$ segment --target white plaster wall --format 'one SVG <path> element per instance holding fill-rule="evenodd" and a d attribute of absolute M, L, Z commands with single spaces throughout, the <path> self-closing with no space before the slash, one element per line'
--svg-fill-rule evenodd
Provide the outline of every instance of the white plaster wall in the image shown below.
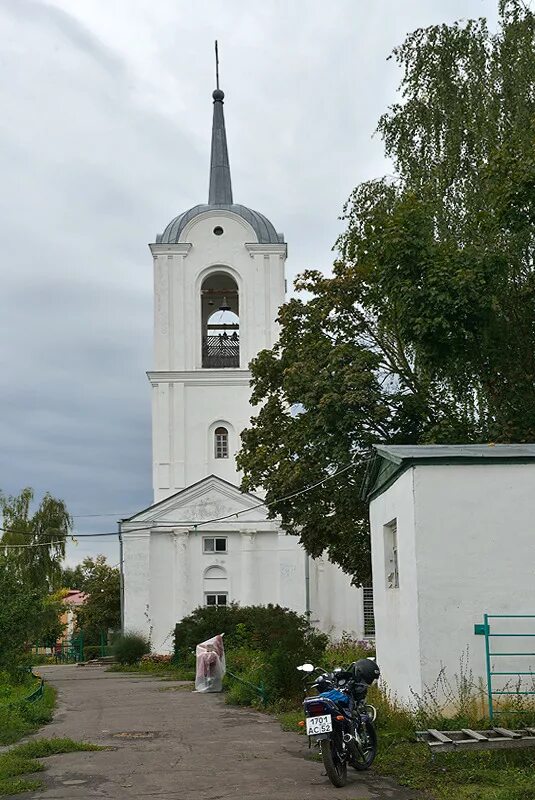
<path fill-rule="evenodd" d="M 278 334 L 276 319 L 285 294 L 284 273 L 286 250 L 285 244 L 258 245 L 254 231 L 243 219 L 229 212 L 214 209 L 195 217 L 183 232 L 183 242 L 173 245 L 151 244 L 154 262 L 154 371 L 149 374 L 153 390 L 153 478 L 155 503 L 211 473 L 238 484 L 234 456 L 241 430 L 247 425 L 253 410 L 249 403 L 250 394 L 248 364 L 261 349 L 273 346 Z M 201 287 L 205 278 L 214 271 L 228 274 L 238 286 L 240 318 L 240 369 L 202 369 Z M 215 460 L 207 436 L 208 430 L 217 420 L 226 421 L 231 431 L 231 459 Z M 223 228 L 224 234 L 218 237 L 212 232 L 217 225 Z"/>
<path fill-rule="evenodd" d="M 150 583 L 151 574 L 150 553 L 150 532 L 141 532 L 131 533 L 123 537 L 123 568 L 124 590 L 124 631 L 140 633 L 148 638 L 151 634 L 151 612 Z"/>
<path fill-rule="evenodd" d="M 404 701 L 410 701 L 412 697 L 410 689 L 420 693 L 422 688 L 422 680 L 420 662 L 420 632 L 418 618 L 418 579 L 416 565 L 414 503 L 413 494 L 413 470 L 408 470 L 389 488 L 370 503 L 371 541 L 377 660 L 381 670 L 382 678 L 388 689 Z M 385 564 L 384 526 L 397 519 L 398 558 L 399 566 L 399 588 L 393 589 L 387 587 Z"/>
<path fill-rule="evenodd" d="M 244 374 L 231 370 L 205 370 L 190 374 L 182 372 L 171 373 L 163 379 L 160 375 L 152 380 L 155 402 L 154 423 L 155 480 L 155 503 L 200 480 L 208 475 L 213 474 L 235 484 L 241 483 L 241 474 L 237 470 L 235 456 L 240 447 L 240 433 L 248 424 L 253 410 L 249 403 L 249 373 Z M 216 460 L 214 452 L 214 432 L 218 426 L 225 426 L 229 433 L 229 458 Z"/>
<path fill-rule="evenodd" d="M 422 681 L 431 686 L 443 666 L 451 683 L 459 669 L 461 656 L 468 651 L 470 664 L 475 679 L 485 678 L 484 637 L 474 635 L 474 624 L 483 622 L 483 613 L 504 614 L 535 614 L 535 464 L 465 464 L 439 465 L 415 468 L 414 489 L 416 501 L 416 554 Z M 532 639 L 502 640 L 493 639 L 493 649 L 505 651 L 505 643 L 515 651 L 533 651 Z M 503 657 L 495 659 L 494 670 L 520 669 L 519 664 L 535 663 L 533 658 L 508 660 Z M 490 630 L 506 632 L 508 623 L 493 621 Z M 527 630 L 517 621 L 516 630 Z"/>
<path fill-rule="evenodd" d="M 226 591 L 230 602 L 246 605 L 280 604 L 302 614 L 306 614 L 305 554 L 297 538 L 283 533 L 273 521 L 258 523 L 257 529 L 249 522 L 238 530 L 232 528 L 232 523 L 203 528 L 196 532 L 153 530 L 140 538 L 134 533 L 123 532 L 125 552 L 125 629 L 139 631 L 150 637 L 154 652 L 172 652 L 172 632 L 176 623 L 205 602 L 204 591 Z M 357 638 L 362 638 L 363 632 L 361 591 L 350 587 L 348 577 L 325 559 L 319 570 L 311 569 L 311 622 L 334 638 L 339 638 L 344 630 Z M 227 536 L 227 553 L 204 553 L 202 541 L 204 536 Z M 207 569 L 213 566 L 223 567 L 227 580 L 208 581 L 204 577 Z"/>
<path fill-rule="evenodd" d="M 129 612 L 124 624 L 126 630 L 138 630 L 150 636 L 154 652 L 171 652 L 173 644 L 172 635 L 176 622 L 204 603 L 204 591 L 227 591 L 229 602 L 266 605 L 272 603 L 291 608 L 302 614 L 305 610 L 304 556 L 298 542 L 294 537 L 282 537 L 276 526 L 273 531 L 234 531 L 226 529 L 203 529 L 202 533 L 165 533 L 156 529 L 150 535 L 150 600 L 148 608 L 143 601 L 143 587 L 149 585 L 148 579 L 140 572 L 135 575 L 131 569 L 125 581 L 125 606 Z M 204 553 L 202 541 L 204 536 L 227 536 L 227 553 Z M 209 581 L 203 577 L 210 566 L 221 566 L 227 574 L 226 580 Z M 133 556 L 135 549 L 128 547 L 129 559 Z M 129 535 L 123 537 L 130 544 Z"/>
<path fill-rule="evenodd" d="M 285 293 L 284 271 L 286 256 L 286 244 L 260 245 L 252 228 L 243 219 L 227 211 L 211 210 L 195 217 L 183 232 L 180 244 L 151 244 L 154 263 L 154 370 L 148 373 L 153 395 L 153 483 L 156 504 L 213 474 L 235 485 L 241 483 L 235 460 L 240 433 L 255 410 L 251 408 L 248 363 L 262 349 L 272 347 L 278 336 L 277 315 Z M 304 614 L 306 610 L 305 555 L 296 537 L 286 536 L 275 522 L 241 516 L 238 521 L 203 527 L 199 533 L 158 529 L 159 507 L 124 524 L 125 602 L 125 630 L 138 630 L 150 636 L 156 652 L 171 652 L 174 624 L 204 602 L 204 572 L 208 565 L 222 566 L 226 571 L 229 600 L 245 604 L 280 604 Z M 202 369 L 201 285 L 211 272 L 223 272 L 232 277 L 239 289 L 240 345 L 240 369 Z M 315 613 L 319 627 L 338 637 L 345 630 L 359 636 L 363 635 L 361 593 L 349 586 L 349 578 L 326 560 L 313 578 Z M 172 522 L 196 520 L 219 516 L 228 498 L 208 505 L 200 498 L 188 517 L 179 507 L 170 511 Z M 229 459 L 214 459 L 213 432 L 218 425 L 225 425 L 230 433 Z M 202 535 L 228 535 L 228 554 L 207 555 L 202 553 Z M 138 535 L 127 530 L 140 526 L 152 527 L 152 532 Z M 221 237 L 212 232 L 217 225 L 225 230 Z"/>
<path fill-rule="evenodd" d="M 350 577 L 326 558 L 309 559 L 311 620 L 323 631 L 333 639 L 338 639 L 345 633 L 356 639 L 362 639 L 364 635 L 364 626 L 362 589 L 352 586 Z"/>

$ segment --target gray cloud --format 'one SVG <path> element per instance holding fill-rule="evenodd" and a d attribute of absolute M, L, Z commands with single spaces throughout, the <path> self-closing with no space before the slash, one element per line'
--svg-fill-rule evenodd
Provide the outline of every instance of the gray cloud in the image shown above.
<path fill-rule="evenodd" d="M 269 0 L 263 3 L 169 0 L 84 0 L 0 0 L 2 111 L 0 130 L 2 283 L 0 289 L 0 489 L 16 493 L 27 484 L 65 498 L 74 514 L 130 513 L 151 500 L 150 395 L 145 373 L 151 364 L 152 287 L 151 258 L 146 246 L 175 214 L 207 198 L 214 37 L 220 40 L 222 77 L 235 199 L 267 214 L 289 242 L 289 279 L 306 266 L 330 267 L 343 202 L 357 182 L 388 171 L 380 141 L 372 136 L 378 117 L 394 99 L 399 74 L 387 55 L 410 29 L 463 16 L 496 15 L 492 0 L 413 0 L 409 5 L 383 0 L 371 4 L 345 0 L 298 3 Z M 105 552 L 117 562 L 117 544 L 82 539 L 69 555 L 75 560 L 89 553 Z M 110 530 L 116 525 L 114 517 L 76 519 L 79 531 Z"/>

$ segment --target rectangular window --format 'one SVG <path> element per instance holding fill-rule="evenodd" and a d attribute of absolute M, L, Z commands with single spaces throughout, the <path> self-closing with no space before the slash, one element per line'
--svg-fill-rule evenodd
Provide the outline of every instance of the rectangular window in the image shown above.
<path fill-rule="evenodd" d="M 224 458 L 228 458 L 229 455 L 228 450 L 228 431 L 224 428 L 218 428 L 215 432 L 215 437 L 214 441 L 215 445 L 215 458 L 218 459 Z"/>
<path fill-rule="evenodd" d="M 205 537 L 203 540 L 203 553 L 227 553 L 227 541 L 226 537 Z"/>
<path fill-rule="evenodd" d="M 363 587 L 363 607 L 364 629 L 364 637 L 371 637 L 375 636 L 374 604 L 373 601 L 373 587 Z"/>
<path fill-rule="evenodd" d="M 205 604 L 208 606 L 212 606 L 219 607 L 227 605 L 227 593 L 206 593 L 205 596 Z"/>
<path fill-rule="evenodd" d="M 393 589 L 399 588 L 399 572 L 398 549 L 397 524 L 397 520 L 395 519 L 384 527 L 385 574 L 386 588 Z"/>

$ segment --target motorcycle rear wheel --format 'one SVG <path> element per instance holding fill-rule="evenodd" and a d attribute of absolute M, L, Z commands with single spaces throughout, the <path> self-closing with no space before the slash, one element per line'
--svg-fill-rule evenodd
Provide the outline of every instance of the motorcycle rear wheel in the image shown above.
<path fill-rule="evenodd" d="M 334 740 L 331 738 L 322 742 L 322 754 L 323 762 L 327 775 L 334 786 L 339 788 L 345 786 L 347 779 L 347 763 L 339 757 Z"/>
<path fill-rule="evenodd" d="M 355 742 L 352 742 L 351 765 L 358 771 L 364 771 L 370 768 L 375 758 L 377 751 L 377 736 L 375 728 L 371 720 L 366 720 L 363 724 L 365 740 L 362 747 Z"/>

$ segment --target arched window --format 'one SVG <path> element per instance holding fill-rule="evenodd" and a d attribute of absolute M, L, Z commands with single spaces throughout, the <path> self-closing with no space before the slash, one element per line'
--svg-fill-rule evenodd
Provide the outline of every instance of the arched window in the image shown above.
<path fill-rule="evenodd" d="M 228 603 L 229 590 L 227 574 L 224 568 L 220 566 L 213 565 L 205 569 L 203 586 L 204 590 L 205 605 L 210 606 L 226 606 Z"/>
<path fill-rule="evenodd" d="M 238 368 L 240 363 L 239 340 L 239 301 L 238 288 L 233 278 L 227 274 L 215 272 L 209 275 L 204 281 L 201 288 L 202 322 L 202 366 L 206 368 Z"/>
<path fill-rule="evenodd" d="M 229 458 L 228 435 L 228 430 L 222 426 L 215 429 L 214 436 L 214 455 L 216 459 L 225 458 Z"/>

